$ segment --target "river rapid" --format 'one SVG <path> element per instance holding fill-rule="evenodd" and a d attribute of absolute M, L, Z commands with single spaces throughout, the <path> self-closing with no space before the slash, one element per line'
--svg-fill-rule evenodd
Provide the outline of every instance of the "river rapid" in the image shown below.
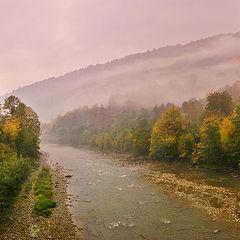
<path fill-rule="evenodd" d="M 162 192 L 160 188 L 155 184 L 138 174 L 133 168 L 125 165 L 116 158 L 89 150 L 80 150 L 72 147 L 52 144 L 42 144 L 40 149 L 48 154 L 48 162 L 53 165 L 57 163 L 65 169 L 66 175 L 71 175 L 67 189 L 68 193 L 72 196 L 69 201 L 70 207 L 74 222 L 77 226 L 83 229 L 83 239 L 86 240 L 184 240 L 225 240 L 240 239 L 240 231 L 235 227 L 223 222 L 216 222 L 208 215 L 190 206 L 188 202 Z"/>

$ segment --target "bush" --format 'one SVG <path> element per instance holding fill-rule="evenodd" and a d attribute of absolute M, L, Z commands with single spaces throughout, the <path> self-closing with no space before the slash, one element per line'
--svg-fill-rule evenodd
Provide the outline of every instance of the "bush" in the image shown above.
<path fill-rule="evenodd" d="M 54 208 L 56 206 L 56 202 L 55 202 L 51 199 L 48 198 L 41 195 L 40 196 L 37 201 L 34 208 L 34 212 L 38 215 L 45 216 L 50 216 L 51 214 L 51 210 L 48 209 L 50 208 Z"/>
<path fill-rule="evenodd" d="M 27 158 L 20 157 L 18 158 L 16 154 L 12 154 L 7 157 L 4 161 L 0 162 L 0 210 L 1 210 L 6 207 L 10 204 L 17 193 L 19 191 L 22 184 L 26 179 L 29 174 L 31 169 L 31 165 L 29 159 Z"/>
<path fill-rule="evenodd" d="M 37 197 L 36 202 L 34 207 L 34 211 L 36 215 L 46 216 L 50 216 L 51 214 L 51 210 L 48 208 L 52 208 L 56 206 L 56 204 L 52 199 L 53 195 L 52 188 L 51 176 L 49 170 L 50 169 L 46 166 L 43 166 L 41 171 L 40 172 L 34 188 L 35 194 Z"/>

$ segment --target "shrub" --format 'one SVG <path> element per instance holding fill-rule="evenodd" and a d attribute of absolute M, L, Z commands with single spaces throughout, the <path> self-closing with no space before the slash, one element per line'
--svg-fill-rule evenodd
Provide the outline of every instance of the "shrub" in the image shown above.
<path fill-rule="evenodd" d="M 46 216 L 50 216 L 51 214 L 51 210 L 48 208 L 52 208 L 56 206 L 56 201 L 55 203 L 52 199 L 53 196 L 52 187 L 51 175 L 47 166 L 43 166 L 41 171 L 40 172 L 35 185 L 34 189 L 36 197 L 36 202 L 34 207 L 34 211 L 36 215 Z"/>
<path fill-rule="evenodd" d="M 56 202 L 53 201 L 53 200 L 41 195 L 39 196 L 34 208 L 34 212 L 38 215 L 45 216 L 50 216 L 51 214 L 51 210 L 48 208 L 54 208 L 56 206 Z"/>
<path fill-rule="evenodd" d="M 27 158 L 20 157 L 18 158 L 16 154 L 12 154 L 7 157 L 4 161 L 0 162 L 0 209 L 2 209 L 8 206 L 16 195 L 18 191 L 19 191 L 22 184 L 26 179 L 29 174 L 31 169 L 31 165 L 29 159 Z"/>

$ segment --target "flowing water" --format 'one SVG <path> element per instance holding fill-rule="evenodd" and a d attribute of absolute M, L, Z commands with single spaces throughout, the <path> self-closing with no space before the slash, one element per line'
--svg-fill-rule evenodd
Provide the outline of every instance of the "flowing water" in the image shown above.
<path fill-rule="evenodd" d="M 165 194 L 160 191 L 158 187 L 144 179 L 129 167 L 125 166 L 117 160 L 103 154 L 94 152 L 89 150 L 80 150 L 72 147 L 49 144 L 43 144 L 41 149 L 49 154 L 48 162 L 53 163 L 58 163 L 68 171 L 68 174 L 72 175 L 67 190 L 69 194 L 73 194 L 73 200 L 70 210 L 73 214 L 74 223 L 84 229 L 84 240 L 145 240 L 218 240 L 240 239 L 240 231 L 233 226 L 223 223 L 215 222 L 208 216 L 189 206 L 189 203 Z"/>

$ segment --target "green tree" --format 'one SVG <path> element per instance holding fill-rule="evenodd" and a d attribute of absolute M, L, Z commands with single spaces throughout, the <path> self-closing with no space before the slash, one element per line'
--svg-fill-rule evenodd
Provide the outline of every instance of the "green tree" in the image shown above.
<path fill-rule="evenodd" d="M 232 115 L 229 117 L 224 118 L 220 126 L 220 131 L 221 141 L 222 147 L 226 155 L 225 161 L 228 166 L 236 168 L 240 166 L 240 133 L 240 106 L 237 106 L 234 111 Z"/>
<path fill-rule="evenodd" d="M 231 95 L 227 92 L 226 91 L 222 92 L 215 92 L 211 94 L 207 97 L 207 104 L 205 109 L 206 115 L 207 116 L 215 115 L 222 116 L 227 116 L 232 113 L 233 108 L 233 104 Z"/>
<path fill-rule="evenodd" d="M 5 113 L 5 114 L 9 114 L 10 115 L 14 114 L 14 113 L 16 109 L 19 105 L 21 103 L 19 98 L 16 97 L 12 95 L 10 96 L 6 99 L 5 100 L 3 107 L 3 109 Z"/>
<path fill-rule="evenodd" d="M 115 138 L 115 142 L 116 150 L 117 150 L 123 153 L 126 152 L 130 152 L 132 148 L 132 135 L 130 130 L 126 128 L 119 132 L 119 133 Z"/>
<path fill-rule="evenodd" d="M 188 101 L 186 101 L 182 104 L 182 108 L 183 112 L 188 120 L 193 121 L 195 121 L 199 119 L 200 115 L 203 110 L 203 105 L 201 101 L 200 100 L 192 99 Z"/>
<path fill-rule="evenodd" d="M 212 165 L 222 165 L 220 164 L 224 162 L 224 157 L 223 150 L 221 145 L 220 126 L 222 118 L 217 116 L 213 115 L 211 117 L 207 118 L 204 119 L 202 125 L 200 129 L 201 152 L 201 155 L 206 163 Z"/>
<path fill-rule="evenodd" d="M 26 106 L 26 105 L 22 103 L 16 108 L 15 113 L 15 114 L 20 120 L 20 125 L 22 130 L 22 134 L 19 138 L 17 142 L 18 150 L 19 153 L 25 156 L 36 157 L 40 156 L 39 155 L 40 143 L 39 136 L 40 138 L 40 122 L 37 114 L 31 108 Z"/>
<path fill-rule="evenodd" d="M 113 137 L 111 133 L 105 133 L 103 136 L 103 142 L 104 140 L 103 149 L 108 151 L 112 149 L 113 139 Z"/>
<path fill-rule="evenodd" d="M 193 134 L 189 133 L 185 133 L 180 136 L 178 144 L 178 150 L 179 158 L 187 161 L 191 160 L 194 147 L 194 143 L 195 143 Z"/>
<path fill-rule="evenodd" d="M 136 127 L 132 130 L 133 148 L 132 150 L 134 154 L 138 156 L 143 155 L 141 156 L 148 155 L 149 153 L 150 144 L 151 132 L 151 127 L 147 119 L 143 119 L 139 121 Z"/>

